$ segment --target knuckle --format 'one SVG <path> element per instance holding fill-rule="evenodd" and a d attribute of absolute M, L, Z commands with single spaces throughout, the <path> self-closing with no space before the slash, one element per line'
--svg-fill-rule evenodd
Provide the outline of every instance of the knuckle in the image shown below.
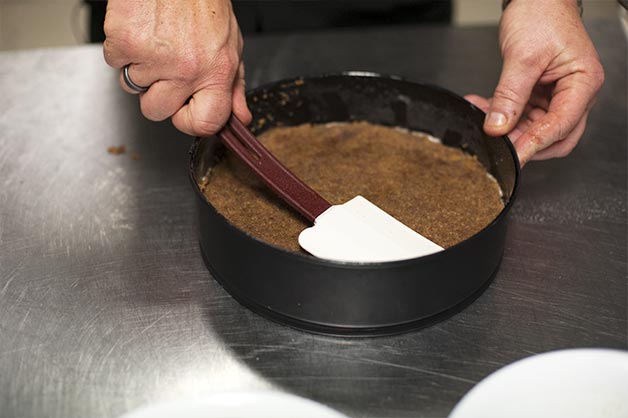
<path fill-rule="evenodd" d="M 225 49 L 220 52 L 216 58 L 214 72 L 215 70 L 215 74 L 219 79 L 230 83 L 234 78 L 236 73 L 237 73 L 240 62 L 240 57 L 237 51 L 232 49 Z"/>
<path fill-rule="evenodd" d="M 589 66 L 592 77 L 593 84 L 597 91 L 601 88 L 605 80 L 605 74 L 604 69 L 602 65 L 598 60 L 594 60 Z"/>
<path fill-rule="evenodd" d="M 106 53 L 110 54 L 119 55 L 126 55 L 133 54 L 138 48 L 138 44 L 137 39 L 132 34 L 127 31 L 121 31 L 117 33 L 109 35 L 105 38 L 104 46 Z"/>
<path fill-rule="evenodd" d="M 183 54 L 177 61 L 177 72 L 179 75 L 179 77 L 185 80 L 192 80 L 196 79 L 198 75 L 201 71 L 201 64 L 198 54 Z"/>
<path fill-rule="evenodd" d="M 103 25 L 103 29 L 105 36 L 111 36 L 117 29 L 117 25 L 114 19 L 108 14 L 105 17 L 104 23 Z"/>
<path fill-rule="evenodd" d="M 539 65 L 540 59 L 539 54 L 532 50 L 525 50 L 518 56 L 518 60 L 522 65 L 526 67 L 535 68 Z"/>
<path fill-rule="evenodd" d="M 590 56 L 574 62 L 572 66 L 572 72 L 586 75 L 586 83 L 593 91 L 595 93 L 600 90 L 605 80 L 605 73 L 602 64 L 596 56 Z"/>
<path fill-rule="evenodd" d="M 240 61 L 240 57 L 237 50 L 223 49 L 215 54 L 213 59 L 209 61 L 205 58 L 208 54 L 194 50 L 185 51 L 181 54 L 176 61 L 177 70 L 180 78 L 188 81 L 206 79 L 211 81 L 211 84 L 231 84 L 238 70 Z"/>
<path fill-rule="evenodd" d="M 103 30 L 106 38 L 112 40 L 114 39 L 123 43 L 128 42 L 132 38 L 131 34 L 128 29 L 125 29 L 125 26 L 120 24 L 118 20 L 107 15 L 104 22 L 103 26 Z"/>
<path fill-rule="evenodd" d="M 240 63 L 240 55 L 237 50 L 229 49 L 229 50 L 225 55 L 225 59 L 226 63 L 225 64 L 231 74 L 235 74 L 238 71 Z"/>
<path fill-rule="evenodd" d="M 574 122 L 567 120 L 552 112 L 548 112 L 546 121 L 539 126 L 546 138 L 545 143 L 548 145 L 565 139 L 574 126 Z"/>

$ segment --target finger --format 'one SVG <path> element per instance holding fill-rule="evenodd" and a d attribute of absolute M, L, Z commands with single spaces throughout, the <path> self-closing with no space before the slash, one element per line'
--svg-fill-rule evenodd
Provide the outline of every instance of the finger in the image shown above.
<path fill-rule="evenodd" d="M 507 134 L 510 141 L 514 144 L 521 135 L 529 126 L 532 122 L 526 117 L 522 117 L 519 121 L 513 130 Z M 491 100 L 477 95 L 472 94 L 464 96 L 466 100 L 467 100 L 479 108 L 486 113 L 490 106 Z M 532 106 L 528 105 L 526 107 L 526 114 L 533 110 Z"/>
<path fill-rule="evenodd" d="M 586 128 L 586 123 L 588 115 L 588 111 L 583 118 L 578 123 L 574 129 L 566 138 L 551 145 L 545 149 L 533 155 L 531 160 L 545 160 L 547 159 L 563 157 L 567 155 L 576 147 Z"/>
<path fill-rule="evenodd" d="M 149 90 L 142 94 L 140 98 L 141 110 L 143 114 L 147 119 L 155 121 L 162 121 L 172 116 L 180 110 L 193 92 L 192 89 L 181 86 L 170 80 L 161 80 L 154 83 L 150 86 Z"/>
<path fill-rule="evenodd" d="M 146 66 L 142 64 L 130 64 L 128 70 L 128 76 L 132 82 L 139 86 L 148 88 L 156 81 L 160 78 L 153 76 L 149 77 L 146 70 Z M 141 93 L 128 86 L 124 78 L 124 67 L 120 70 L 119 79 L 119 84 L 121 85 L 122 89 L 131 94 L 136 94 Z"/>
<path fill-rule="evenodd" d="M 500 79 L 493 95 L 493 99 L 485 120 L 484 129 L 486 133 L 492 136 L 496 136 L 503 135 L 511 131 L 516 125 L 521 116 L 534 88 L 542 73 L 543 69 L 538 66 L 532 66 L 524 60 L 518 58 L 511 58 L 506 55 Z"/>
<path fill-rule="evenodd" d="M 245 89 L 246 89 L 245 84 L 244 65 L 242 61 L 239 66 L 237 75 L 235 79 L 232 97 L 232 112 L 247 126 L 252 120 L 252 116 L 246 102 Z"/>
<path fill-rule="evenodd" d="M 159 80 L 169 79 L 163 68 L 147 63 L 133 63 L 129 64 L 128 73 L 129 78 L 138 86 L 149 87 L 154 83 Z M 120 73 L 120 81 L 123 88 L 128 87 L 124 81 L 123 76 L 123 67 Z"/>
<path fill-rule="evenodd" d="M 582 73 L 575 73 L 558 81 L 547 113 L 533 124 L 522 136 L 517 143 L 517 149 L 520 160 L 527 161 L 536 153 L 548 147 L 552 144 L 567 138 L 588 110 L 593 102 L 597 89 L 595 85 L 587 83 L 587 76 Z"/>
<path fill-rule="evenodd" d="M 546 111 L 541 108 L 528 105 L 526 108 L 525 117 L 522 117 L 518 122 L 516 126 L 508 135 L 509 139 L 513 142 L 513 144 L 517 142 L 523 133 L 527 131 L 531 125 L 545 115 Z"/>
<path fill-rule="evenodd" d="M 490 104 L 490 100 L 484 97 L 473 94 L 469 94 L 464 96 L 465 99 L 486 113 L 488 111 Z"/>
<path fill-rule="evenodd" d="M 172 116 L 172 122 L 179 130 L 190 135 L 197 136 L 207 136 L 212 135 L 222 128 L 226 122 L 231 112 L 232 102 L 231 83 L 228 88 L 214 86 L 197 91 L 190 99 L 188 103 L 185 105 Z"/>
<path fill-rule="evenodd" d="M 533 122 L 541 118 L 546 112 L 543 108 L 534 106 L 528 102 L 525 109 L 525 117 L 521 117 L 514 129 L 507 134 L 511 142 L 515 143 L 520 136 L 531 126 Z M 486 112 L 490 105 L 492 99 L 472 94 L 464 96 L 466 100 L 467 100 L 482 110 Z M 544 101 L 540 99 L 538 101 L 542 103 Z"/>

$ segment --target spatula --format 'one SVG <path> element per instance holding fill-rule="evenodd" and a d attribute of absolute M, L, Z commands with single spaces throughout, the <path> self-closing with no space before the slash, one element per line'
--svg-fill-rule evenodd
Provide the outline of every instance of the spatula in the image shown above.
<path fill-rule="evenodd" d="M 332 205 L 292 173 L 271 154 L 236 116 L 232 114 L 227 124 L 217 135 L 227 147 L 255 172 L 260 179 L 287 203 L 314 225 L 301 232 L 298 239 L 301 247 L 312 255 L 325 259 L 344 262 L 382 262 L 403 260 L 423 256 L 443 250 L 443 248 L 408 227 L 363 197 L 358 195 L 344 204 Z"/>

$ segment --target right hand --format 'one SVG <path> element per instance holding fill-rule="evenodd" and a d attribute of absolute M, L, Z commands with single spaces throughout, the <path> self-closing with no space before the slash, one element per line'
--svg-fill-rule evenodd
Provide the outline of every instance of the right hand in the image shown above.
<path fill-rule="evenodd" d="M 147 91 L 139 94 L 142 112 L 147 119 L 160 121 L 171 117 L 174 125 L 181 131 L 194 136 L 207 136 L 216 133 L 226 123 L 232 111 L 244 124 L 250 123 L 252 117 L 246 103 L 245 95 L 244 66 L 241 58 L 243 46 L 242 37 L 229 0 L 109 0 L 104 27 L 106 38 L 104 45 L 104 56 L 107 63 L 114 68 L 121 69 L 129 63 L 129 75 L 135 84 L 150 87 Z M 138 94 L 128 88 L 120 73 L 120 83 L 128 93 Z"/>

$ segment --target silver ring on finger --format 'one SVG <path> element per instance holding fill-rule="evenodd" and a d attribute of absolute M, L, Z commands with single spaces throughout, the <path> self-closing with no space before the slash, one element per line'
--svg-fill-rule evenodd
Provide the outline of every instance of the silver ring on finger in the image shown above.
<path fill-rule="evenodd" d="M 129 72 L 128 71 L 131 64 L 127 64 L 123 69 L 123 78 L 125 82 L 125 83 L 130 89 L 139 93 L 142 93 L 147 91 L 149 87 L 146 87 L 140 86 L 133 82 L 129 76 Z"/>

